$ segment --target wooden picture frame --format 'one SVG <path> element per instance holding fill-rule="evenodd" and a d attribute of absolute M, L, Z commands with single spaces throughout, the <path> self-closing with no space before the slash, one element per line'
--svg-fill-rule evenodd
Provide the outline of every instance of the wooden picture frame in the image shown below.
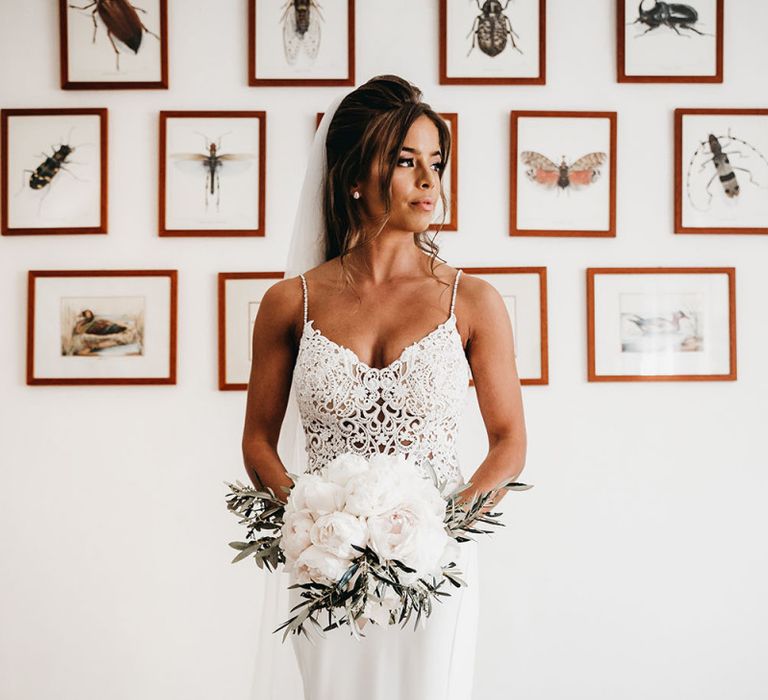
<path fill-rule="evenodd" d="M 255 87 L 326 86 L 355 86 L 355 0 L 324 0 L 320 13 L 313 6 L 309 6 L 308 25 L 304 32 L 295 31 L 290 35 L 286 23 L 290 21 L 297 26 L 297 16 L 291 14 L 291 3 L 275 3 L 270 0 L 248 0 L 248 84 Z M 263 24 L 274 25 L 279 21 L 283 23 L 280 41 L 275 33 L 265 42 L 261 62 L 259 58 L 261 43 L 257 35 L 260 27 L 259 16 L 262 10 L 270 13 L 270 19 L 265 19 Z M 344 75 L 314 77 L 308 64 L 316 61 L 334 65 L 336 72 Z M 346 35 L 346 47 L 339 47 L 339 41 L 327 38 L 320 39 L 334 20 L 341 33 Z M 266 61 L 265 55 L 277 55 L 280 42 L 284 59 L 276 62 L 269 70 L 261 65 Z M 289 68 L 288 55 L 292 55 L 296 65 L 304 63 L 301 67 Z M 288 36 L 293 36 L 297 39 L 289 44 Z M 312 43 L 313 34 L 318 39 Z M 346 64 L 341 71 L 342 62 Z"/>
<path fill-rule="evenodd" d="M 159 116 L 158 228 L 160 237 L 232 237 L 265 236 L 266 186 L 266 112 L 249 110 L 187 110 L 183 111 L 160 111 Z M 220 146 L 225 136 L 236 152 L 228 152 Z M 211 129 L 219 121 L 215 138 L 203 133 L 200 129 Z M 222 182 L 226 182 L 222 205 Z M 222 181 L 221 174 L 232 173 Z M 174 206 L 175 199 L 184 202 Z"/>
<path fill-rule="evenodd" d="M 587 328 L 588 382 L 642 381 L 720 381 L 737 380 L 735 272 L 734 267 L 619 267 L 615 268 L 590 268 L 586 270 L 587 294 Z"/>
<path fill-rule="evenodd" d="M 284 278 L 285 272 L 267 271 L 259 272 L 218 272 L 218 383 L 220 391 L 247 390 L 251 359 L 250 355 L 253 333 L 253 325 L 261 298 L 264 292 L 277 281 Z"/>
<path fill-rule="evenodd" d="M 114 8 L 101 11 L 104 0 L 82 0 L 82 4 L 74 8 L 69 0 L 59 0 L 60 70 L 61 88 L 66 90 L 163 89 L 168 89 L 168 13 L 167 0 L 136 0 L 141 6 L 134 5 L 130 0 L 110 0 Z"/>
<path fill-rule="evenodd" d="M 547 267 L 460 267 L 463 272 L 481 277 L 495 286 L 501 284 L 500 292 L 504 298 L 508 309 L 513 330 L 516 353 L 516 363 L 521 385 L 549 385 L 548 341 L 547 274 Z M 518 296 L 525 305 L 518 310 L 517 300 Z M 529 333 L 518 333 L 520 327 L 525 328 Z M 507 299 L 512 297 L 512 312 Z M 474 386 L 474 380 L 470 378 L 470 386 Z"/>
<path fill-rule="evenodd" d="M 451 3 L 451 11 L 459 16 L 449 16 L 448 0 L 439 0 L 439 85 L 542 85 L 546 83 L 546 0 L 530 3 L 534 11 L 527 16 L 516 17 L 514 24 L 507 14 L 510 0 L 497 13 L 486 7 L 487 3 L 477 0 L 475 5 Z M 489 41 L 484 48 L 478 38 L 478 31 L 481 27 L 488 31 L 488 36 L 498 28 L 496 45 Z M 459 24 L 463 27 L 469 26 L 473 41 L 465 37 L 466 29 L 458 30 Z M 516 44 L 526 44 L 521 35 L 526 36 L 527 29 L 528 43 L 525 52 Z M 464 41 L 470 42 L 469 50 L 464 56 Z M 525 30 L 518 26 L 518 20 L 522 23 Z M 473 59 L 468 57 L 475 51 Z"/>
<path fill-rule="evenodd" d="M 446 170 L 448 174 L 448 191 L 449 220 L 445 225 L 441 226 L 437 223 L 430 224 L 427 230 L 458 231 L 458 147 L 458 113 L 438 112 L 439 116 L 445 120 L 451 132 L 451 150 L 450 161 Z M 324 112 L 317 112 L 314 129 L 318 128 Z M 436 211 L 436 216 L 442 211 L 442 207 Z"/>
<path fill-rule="evenodd" d="M 768 234 L 768 108 L 679 108 L 674 110 L 674 200 L 674 229 L 676 234 Z"/>
<path fill-rule="evenodd" d="M 29 270 L 28 276 L 27 341 L 27 385 L 87 385 L 176 384 L 177 298 L 177 270 Z"/>
<path fill-rule="evenodd" d="M 108 223 L 108 129 L 107 108 L 23 108 L 2 110 L 0 117 L 0 200 L 1 204 L 0 231 L 5 235 L 106 234 Z"/>
<path fill-rule="evenodd" d="M 555 111 L 528 110 L 510 112 L 510 169 L 509 236 L 566 237 L 616 237 L 617 113 L 612 111 Z M 578 195 L 582 199 L 553 208 L 562 189 L 567 197 L 574 188 L 581 190 Z M 574 151 L 573 140 L 581 140 L 581 145 Z M 563 153 L 569 153 L 570 166 L 565 160 Z M 606 148 L 608 152 L 594 151 L 595 148 Z M 576 229 L 564 225 L 581 224 Z M 600 220 L 606 222 L 601 226 L 594 225 Z M 561 229 L 553 225 L 562 221 Z M 520 199 L 523 192 L 527 200 Z M 608 177 L 603 174 L 608 169 Z"/>
<path fill-rule="evenodd" d="M 698 10 L 689 5 L 681 4 L 682 9 L 677 12 L 673 9 L 665 19 L 661 8 L 662 2 L 642 9 L 647 20 L 640 22 L 642 2 L 635 10 L 639 0 L 617 0 L 616 40 L 617 44 L 617 81 L 621 83 L 723 83 L 723 40 L 724 0 L 700 0 Z M 675 42 L 686 37 L 704 41 L 710 38 L 695 25 L 702 19 L 701 2 L 710 3 L 705 9 L 706 21 L 715 23 L 714 45 L 710 48 L 703 46 L 694 48 L 698 54 L 685 63 L 685 52 L 681 52 Z M 650 38 L 654 45 L 647 47 L 648 61 L 643 74 L 641 55 L 627 44 L 627 36 L 633 24 L 645 25 L 647 29 L 633 38 L 646 41 Z M 696 60 L 702 61 L 708 53 L 714 66 L 710 73 L 692 72 L 689 66 L 694 66 Z M 680 73 L 662 73 L 676 64 L 680 65 Z M 685 13 L 691 18 L 695 16 L 695 20 L 686 23 Z M 629 17 L 636 14 L 635 20 L 629 23 Z M 634 14 L 629 15 L 627 10 L 631 6 Z M 686 43 L 685 48 L 690 49 L 691 45 Z"/>

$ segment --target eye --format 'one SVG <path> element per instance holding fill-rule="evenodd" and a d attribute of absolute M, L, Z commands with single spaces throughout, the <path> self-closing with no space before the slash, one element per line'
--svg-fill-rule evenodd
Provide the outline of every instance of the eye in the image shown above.
<path fill-rule="evenodd" d="M 403 157 L 398 159 L 398 165 L 403 163 L 407 163 L 412 166 L 414 162 L 414 157 Z M 436 168 L 436 172 L 443 172 L 445 168 L 445 162 L 439 161 L 431 165 Z"/>

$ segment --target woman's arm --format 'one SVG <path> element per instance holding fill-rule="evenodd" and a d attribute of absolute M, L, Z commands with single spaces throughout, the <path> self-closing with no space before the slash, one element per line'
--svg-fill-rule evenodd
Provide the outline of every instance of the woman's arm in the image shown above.
<path fill-rule="evenodd" d="M 287 496 L 280 486 L 292 487 L 293 483 L 277 453 L 278 440 L 287 405 L 297 352 L 297 338 L 296 323 L 302 319 L 303 299 L 300 277 L 281 280 L 269 288 L 263 296 L 253 328 L 251 369 L 248 388 L 244 429 L 242 439 L 242 448 L 246 472 L 257 488 L 271 487 L 278 498 L 286 502 Z"/>
<path fill-rule="evenodd" d="M 462 302 L 470 325 L 466 353 L 471 368 L 479 406 L 485 425 L 489 443 L 488 454 L 470 479 L 472 486 L 459 498 L 459 504 L 472 499 L 476 492 L 488 492 L 503 481 L 515 480 L 522 471 L 525 463 L 527 439 L 520 384 L 516 367 L 513 334 L 508 312 L 502 297 L 493 285 L 482 279 L 462 275 L 465 294 L 457 296 L 457 307 Z M 490 500 L 484 511 L 490 510 L 506 493 L 508 489 L 502 489 L 495 499 Z"/>

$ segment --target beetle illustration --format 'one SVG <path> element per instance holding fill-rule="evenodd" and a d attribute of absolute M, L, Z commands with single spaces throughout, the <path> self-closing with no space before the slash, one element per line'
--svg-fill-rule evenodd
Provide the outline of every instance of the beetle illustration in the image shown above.
<path fill-rule="evenodd" d="M 559 165 L 540 153 L 533 151 L 523 151 L 520 156 L 523 163 L 531 168 L 525 172 L 530 180 L 547 188 L 558 187 L 562 189 L 571 188 L 579 189 L 596 181 L 601 174 L 600 167 L 605 161 L 608 156 L 603 152 L 592 152 L 585 155 L 568 165 L 564 155 Z"/>
<path fill-rule="evenodd" d="M 309 60 L 315 60 L 319 49 L 321 34 L 319 19 L 324 19 L 320 11 L 321 7 L 316 0 L 288 0 L 284 5 L 284 10 L 280 19 L 283 23 L 283 43 L 286 60 L 290 64 L 294 64 L 302 47 Z"/>
<path fill-rule="evenodd" d="M 481 51 L 490 57 L 494 57 L 502 53 L 507 44 L 507 37 L 509 37 L 510 45 L 522 55 L 522 51 L 516 44 L 514 38 L 519 36 L 513 29 L 509 17 L 504 14 L 511 0 L 507 0 L 503 7 L 499 0 L 484 0 L 482 7 L 479 0 L 475 0 L 481 13 L 475 17 L 472 27 L 466 37 L 472 35 L 472 44 L 467 54 L 468 57 L 477 42 Z"/>
<path fill-rule="evenodd" d="M 221 140 L 225 134 L 221 135 L 216 143 L 208 140 L 204 134 L 200 134 L 205 140 L 205 152 L 191 153 L 176 153 L 169 156 L 174 160 L 179 161 L 179 165 L 185 162 L 191 164 L 195 171 L 199 171 L 201 165 L 206 174 L 205 187 L 205 205 L 207 210 L 210 195 L 216 195 L 216 206 L 218 211 L 220 202 L 221 188 L 220 174 L 222 170 L 233 173 L 250 167 L 250 160 L 254 159 L 255 155 L 247 153 L 221 153 Z"/>
<path fill-rule="evenodd" d="M 756 166 L 762 164 L 764 173 L 768 173 L 768 159 L 755 147 L 743 139 L 733 136 L 729 128 L 726 135 L 708 134 L 707 140 L 700 142 L 694 151 L 689 162 L 686 174 L 686 192 L 691 205 L 701 211 L 708 211 L 714 196 L 710 188 L 716 177 L 727 200 L 736 201 L 740 194 L 741 187 L 736 175 L 737 170 L 748 174 L 750 184 L 763 189 L 767 189 L 754 176 L 752 170 L 731 163 L 729 155 L 753 161 Z M 714 168 L 714 172 L 703 188 L 696 188 L 697 174 L 702 172 L 711 164 Z M 740 143 L 746 147 L 745 151 L 739 150 L 725 150 L 733 143 Z M 700 201 L 697 189 L 703 189 L 706 195 L 706 202 Z M 698 162 L 698 170 L 694 171 L 694 166 Z"/>
<path fill-rule="evenodd" d="M 92 44 L 96 41 L 97 22 L 96 17 L 97 13 L 107 30 L 107 36 L 114 50 L 116 57 L 116 69 L 120 70 L 119 61 L 120 53 L 113 39 L 115 37 L 137 54 L 141 45 L 144 30 L 159 40 L 159 36 L 147 28 L 140 19 L 137 11 L 146 13 L 146 10 L 132 4 L 126 0 L 95 0 L 85 6 L 69 5 L 72 9 L 85 10 L 94 7 L 91 16 L 94 28 Z"/>
<path fill-rule="evenodd" d="M 663 25 L 671 28 L 679 35 L 684 36 L 678 28 L 688 29 L 702 36 L 706 34 L 691 26 L 699 20 L 698 13 L 694 7 L 686 4 L 661 2 L 657 0 L 653 6 L 647 10 L 642 9 L 644 0 L 640 0 L 638 8 L 639 17 L 629 24 L 641 23 L 649 26 L 639 37 Z"/>
<path fill-rule="evenodd" d="M 31 173 L 29 180 L 29 187 L 35 190 L 40 190 L 48 186 L 60 170 L 66 170 L 64 163 L 68 162 L 69 155 L 74 151 L 74 147 L 66 144 L 62 144 L 57 148 L 52 146 L 53 153 L 51 155 L 41 154 L 45 157 L 44 161 L 33 170 L 25 169 L 23 173 Z"/>

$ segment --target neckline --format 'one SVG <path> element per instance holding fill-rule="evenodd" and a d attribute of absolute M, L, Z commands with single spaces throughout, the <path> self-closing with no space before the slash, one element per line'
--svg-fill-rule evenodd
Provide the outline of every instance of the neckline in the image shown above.
<path fill-rule="evenodd" d="M 390 369 L 404 362 L 405 357 L 407 353 L 425 342 L 435 334 L 451 322 L 456 320 L 456 315 L 452 311 L 448 318 L 439 324 L 432 330 L 421 338 L 411 343 L 404 348 L 398 357 L 388 364 L 383 367 L 374 367 L 363 361 L 354 350 L 336 342 L 327 337 L 322 331 L 313 326 L 314 319 L 310 319 L 305 322 L 304 331 L 311 326 L 311 331 L 329 344 L 348 354 L 355 363 L 365 368 L 366 371 L 380 373 Z"/>

